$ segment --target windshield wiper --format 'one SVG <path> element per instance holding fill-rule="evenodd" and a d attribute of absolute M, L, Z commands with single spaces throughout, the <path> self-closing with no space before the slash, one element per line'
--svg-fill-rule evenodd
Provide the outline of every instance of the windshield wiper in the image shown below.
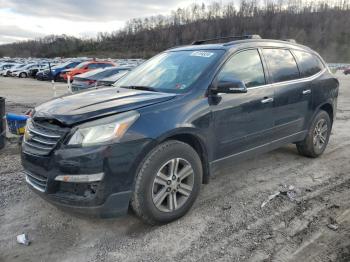
<path fill-rule="evenodd" d="M 140 90 L 149 91 L 153 91 L 157 92 L 157 90 L 155 88 L 147 86 L 140 86 L 132 85 L 130 86 L 120 86 L 120 88 L 124 88 L 131 89 Z"/>

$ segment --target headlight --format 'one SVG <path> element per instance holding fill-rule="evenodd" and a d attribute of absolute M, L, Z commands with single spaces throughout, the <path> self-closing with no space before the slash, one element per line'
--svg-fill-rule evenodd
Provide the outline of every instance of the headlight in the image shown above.
<path fill-rule="evenodd" d="M 135 111 L 131 111 L 123 113 L 114 116 L 108 117 L 101 119 L 79 126 L 78 128 L 70 139 L 67 145 L 76 145 L 87 146 L 91 145 L 98 144 L 110 141 L 116 142 L 120 140 L 129 127 L 138 119 L 139 113 Z"/>

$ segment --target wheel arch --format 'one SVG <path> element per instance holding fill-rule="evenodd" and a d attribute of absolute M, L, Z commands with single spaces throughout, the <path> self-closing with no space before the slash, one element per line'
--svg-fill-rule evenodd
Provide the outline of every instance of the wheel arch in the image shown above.
<path fill-rule="evenodd" d="M 208 151 L 203 139 L 198 135 L 193 132 L 195 131 L 183 130 L 179 131 L 167 135 L 162 137 L 158 140 L 158 144 L 162 143 L 169 140 L 175 140 L 183 142 L 191 146 L 198 154 L 200 158 L 202 164 L 203 174 L 203 184 L 208 184 L 210 175 L 209 168 Z"/>
<path fill-rule="evenodd" d="M 327 103 L 323 105 L 320 108 L 320 110 L 323 110 L 327 112 L 330 118 L 332 123 L 333 123 L 334 119 L 334 117 L 333 106 L 329 103 Z"/>

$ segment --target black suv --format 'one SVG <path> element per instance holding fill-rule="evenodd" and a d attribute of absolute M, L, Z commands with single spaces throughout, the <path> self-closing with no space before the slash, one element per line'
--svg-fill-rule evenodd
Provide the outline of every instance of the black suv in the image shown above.
<path fill-rule="evenodd" d="M 140 218 L 151 224 L 170 222 L 184 215 L 191 207 L 198 195 L 202 183 L 208 183 L 210 176 L 221 166 L 244 158 L 275 149 L 289 143 L 295 143 L 301 154 L 310 157 L 318 157 L 326 149 L 335 115 L 339 84 L 319 55 L 309 48 L 289 41 L 269 40 L 246 36 L 227 43 L 207 44 L 206 40 L 195 42 L 191 45 L 168 50 L 150 59 L 119 80 L 114 87 L 58 98 L 36 107 L 27 125 L 22 148 L 22 161 L 27 182 L 33 190 L 49 201 L 63 208 L 105 217 L 125 214 L 130 206 Z"/>

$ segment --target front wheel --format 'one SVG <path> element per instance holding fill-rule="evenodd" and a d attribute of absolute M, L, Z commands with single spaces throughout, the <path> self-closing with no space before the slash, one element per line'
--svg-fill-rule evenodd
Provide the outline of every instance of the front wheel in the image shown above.
<path fill-rule="evenodd" d="M 302 141 L 296 144 L 299 153 L 302 155 L 315 158 L 321 155 L 325 150 L 328 143 L 331 131 L 332 125 L 330 118 L 327 112 L 323 110 L 320 110 L 315 117 L 311 125 L 306 138 Z"/>
<path fill-rule="evenodd" d="M 19 74 L 19 77 L 22 78 L 26 78 L 27 76 L 27 74 L 23 72 Z"/>
<path fill-rule="evenodd" d="M 161 224 L 170 222 L 175 220 L 186 214 L 193 204 L 198 195 L 202 181 L 202 168 L 201 161 L 196 151 L 188 144 L 179 141 L 171 140 L 163 143 L 159 145 L 149 153 L 141 164 L 136 179 L 135 188 L 131 202 L 131 205 L 136 214 L 144 221 L 149 224 Z"/>

